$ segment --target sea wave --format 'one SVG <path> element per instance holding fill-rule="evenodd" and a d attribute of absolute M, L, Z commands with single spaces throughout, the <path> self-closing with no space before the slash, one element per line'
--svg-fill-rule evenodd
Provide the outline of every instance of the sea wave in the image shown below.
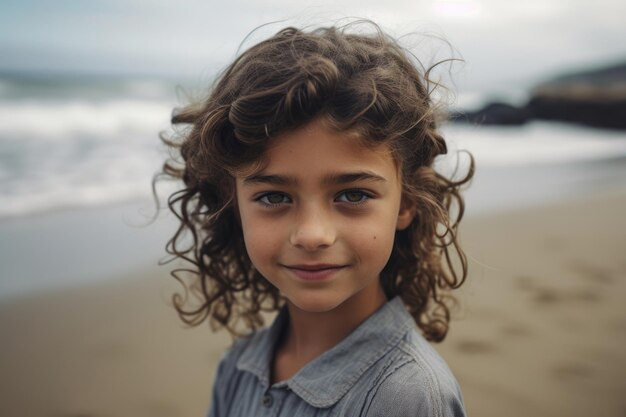
<path fill-rule="evenodd" d="M 20 100 L 0 100 L 0 140 L 20 136 L 35 136 L 42 140 L 57 140 L 77 135 L 89 135 L 97 137 L 106 137 L 122 133 L 135 132 L 156 132 L 167 128 L 173 106 L 165 100 L 151 100 L 121 99 L 102 101 L 92 101 L 76 99 L 66 100 L 46 100 L 24 99 Z"/>
<path fill-rule="evenodd" d="M 67 207 L 81 207 L 98 206 L 127 201 L 151 198 L 151 177 L 158 172 L 165 156 L 156 147 L 138 143 L 133 143 L 129 140 L 125 145 L 121 143 L 114 145 L 107 144 L 82 152 L 79 144 L 70 149 L 42 149 L 27 155 L 22 155 L 21 160 L 16 161 L 12 169 L 3 168 L 0 186 L 0 218 L 29 215 Z"/>
<path fill-rule="evenodd" d="M 542 164 L 557 164 L 626 157 L 626 133 L 618 131 L 602 130 L 560 123 L 534 122 L 525 126 L 512 128 L 487 126 L 447 125 L 442 128 L 450 149 L 449 156 L 443 159 L 454 159 L 453 154 L 460 150 L 468 150 L 473 154 L 478 165 L 490 167 L 505 167 Z"/>

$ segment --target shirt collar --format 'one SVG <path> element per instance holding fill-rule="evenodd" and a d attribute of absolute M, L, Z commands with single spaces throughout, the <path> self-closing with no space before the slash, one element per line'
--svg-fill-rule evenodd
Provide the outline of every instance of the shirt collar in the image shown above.
<path fill-rule="evenodd" d="M 280 382 L 274 386 L 287 386 L 305 401 L 314 407 L 323 408 L 333 405 L 348 392 L 364 372 L 401 340 L 404 335 L 415 326 L 413 319 L 404 306 L 400 298 L 396 296 L 368 318 L 342 341 L 307 364 L 289 380 Z M 264 387 L 269 387 L 270 367 L 275 346 L 288 320 L 288 313 L 285 306 L 279 313 L 271 327 L 254 334 L 242 353 L 237 364 L 237 369 L 250 372 L 257 376 Z"/>

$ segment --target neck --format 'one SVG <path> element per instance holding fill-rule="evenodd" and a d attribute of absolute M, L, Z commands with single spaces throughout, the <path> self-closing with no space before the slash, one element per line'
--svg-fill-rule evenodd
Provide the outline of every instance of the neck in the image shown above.
<path fill-rule="evenodd" d="M 289 319 L 289 324 L 284 338 L 283 351 L 287 353 L 302 366 L 339 343 L 364 321 L 386 303 L 386 298 L 380 286 L 373 286 L 372 289 L 365 289 L 356 294 L 332 310 L 324 312 L 306 312 L 288 301 Z"/>

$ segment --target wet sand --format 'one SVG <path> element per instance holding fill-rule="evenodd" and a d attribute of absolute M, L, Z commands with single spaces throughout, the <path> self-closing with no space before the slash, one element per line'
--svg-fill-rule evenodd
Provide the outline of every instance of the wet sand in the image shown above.
<path fill-rule="evenodd" d="M 438 347 L 461 383 L 469 416 L 624 416 L 626 412 L 626 303 L 626 221 L 626 191 L 551 205 L 469 218 L 460 234 L 470 260 L 470 278 L 457 294 L 460 301 L 448 338 Z M 0 306 L 0 416 L 102 417 L 107 416 L 206 416 L 214 369 L 229 338 L 225 332 L 213 335 L 206 325 L 187 330 L 168 303 L 169 295 L 178 288 L 165 270 L 149 267 L 106 282 L 1 301 Z"/>
<path fill-rule="evenodd" d="M 473 219 L 465 225 L 463 240 L 468 253 L 472 258 L 470 279 L 460 292 L 462 305 L 453 324 L 450 336 L 438 349 L 448 361 L 462 387 L 470 416 L 626 416 L 626 305 L 623 300 L 626 295 L 626 223 L 623 218 L 626 208 L 626 192 L 609 196 Z"/>

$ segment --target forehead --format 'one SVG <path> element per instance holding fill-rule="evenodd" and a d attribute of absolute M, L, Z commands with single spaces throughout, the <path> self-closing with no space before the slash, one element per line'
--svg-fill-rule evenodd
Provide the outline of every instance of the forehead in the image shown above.
<path fill-rule="evenodd" d="M 360 134 L 354 131 L 339 132 L 331 127 L 322 119 L 317 119 L 293 131 L 286 132 L 273 139 L 262 156 L 262 160 L 255 171 L 270 171 L 277 170 L 312 174 L 317 171 L 333 169 L 338 171 L 345 170 L 365 169 L 386 171 L 388 175 L 392 173 L 397 174 L 397 166 L 388 145 L 365 140 Z"/>

